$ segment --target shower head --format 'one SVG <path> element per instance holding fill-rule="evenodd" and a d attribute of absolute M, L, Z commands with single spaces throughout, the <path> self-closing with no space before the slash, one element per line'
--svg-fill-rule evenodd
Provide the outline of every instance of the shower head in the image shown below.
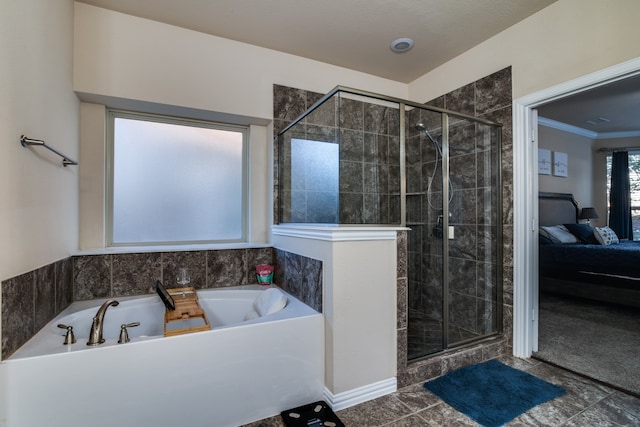
<path fill-rule="evenodd" d="M 442 156 L 442 152 L 439 144 L 431 135 L 424 124 L 422 122 L 418 122 L 414 127 L 417 131 L 422 132 L 423 132 L 434 145 L 439 154 Z"/>

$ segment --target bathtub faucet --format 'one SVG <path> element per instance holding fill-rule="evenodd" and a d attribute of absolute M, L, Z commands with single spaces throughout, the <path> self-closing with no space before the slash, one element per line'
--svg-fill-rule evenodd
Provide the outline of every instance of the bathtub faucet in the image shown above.
<path fill-rule="evenodd" d="M 102 304 L 93 318 L 89 339 L 86 345 L 95 346 L 106 342 L 102 335 L 103 331 L 103 322 L 106 311 L 109 306 L 115 306 L 119 305 L 119 302 L 113 299 L 109 299 Z"/>

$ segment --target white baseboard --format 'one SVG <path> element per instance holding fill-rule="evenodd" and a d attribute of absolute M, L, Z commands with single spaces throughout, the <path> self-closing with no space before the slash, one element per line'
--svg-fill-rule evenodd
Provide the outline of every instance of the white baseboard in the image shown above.
<path fill-rule="evenodd" d="M 325 387 L 323 392 L 325 400 L 331 407 L 335 411 L 341 410 L 391 393 L 397 391 L 397 378 L 393 377 L 388 379 L 373 383 L 344 392 L 336 394 L 334 394 Z"/>

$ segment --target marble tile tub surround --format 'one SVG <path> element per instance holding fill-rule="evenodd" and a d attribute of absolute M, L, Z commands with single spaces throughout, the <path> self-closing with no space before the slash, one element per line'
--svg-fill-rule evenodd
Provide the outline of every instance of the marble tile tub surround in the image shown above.
<path fill-rule="evenodd" d="M 71 257 L 61 260 L 2 282 L 2 359 L 5 359 L 30 338 L 49 321 L 73 301 L 72 271 L 73 267 Z"/>
<path fill-rule="evenodd" d="M 256 283 L 255 266 L 265 263 L 273 264 L 272 248 L 252 248 L 248 249 L 136 253 L 78 256 L 74 257 L 74 300 L 86 300 L 100 298 L 139 295 L 154 293 L 154 285 L 158 279 L 168 288 L 177 286 L 175 280 L 179 268 L 184 267 L 188 268 L 191 276 L 190 286 L 199 289 L 222 287 Z"/>
<path fill-rule="evenodd" d="M 322 261 L 314 259 L 275 248 L 274 255 L 276 268 L 275 273 L 275 280 L 281 287 L 319 312 L 323 311 L 322 299 L 323 295 L 322 290 Z"/>
<path fill-rule="evenodd" d="M 267 247 L 259 248 L 200 251 L 132 253 L 76 256 L 65 259 L 2 282 L 2 360 L 7 358 L 73 301 L 150 294 L 155 292 L 153 286 L 158 279 L 168 287 L 172 286 L 178 267 L 188 267 L 191 273 L 191 286 L 200 289 L 258 283 L 255 277 L 255 266 L 265 263 L 275 265 L 277 273 L 276 282 L 284 289 L 318 311 L 322 312 L 322 262 L 302 256 Z"/>

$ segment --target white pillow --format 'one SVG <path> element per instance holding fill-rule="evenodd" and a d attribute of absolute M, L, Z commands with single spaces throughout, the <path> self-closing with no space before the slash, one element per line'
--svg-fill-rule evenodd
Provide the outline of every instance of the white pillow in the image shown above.
<path fill-rule="evenodd" d="M 252 320 L 260 317 L 260 316 L 256 311 L 252 309 L 245 315 L 244 319 L 245 321 L 250 320 Z"/>
<path fill-rule="evenodd" d="M 555 243 L 578 243 L 577 237 L 570 232 L 564 225 L 558 225 L 554 226 L 541 226 L 541 234 L 545 235 L 549 238 Z"/>
<path fill-rule="evenodd" d="M 594 235 L 597 241 L 602 245 L 606 245 L 617 244 L 619 243 L 619 239 L 614 231 L 610 227 L 606 226 L 604 227 L 595 227 Z"/>
<path fill-rule="evenodd" d="M 544 237 L 552 241 L 552 243 L 558 243 L 560 242 L 556 240 L 558 239 L 554 239 L 545 229 L 546 228 L 545 226 L 541 226 L 539 230 L 539 234 Z"/>
<path fill-rule="evenodd" d="M 261 292 L 254 304 L 254 307 L 257 313 L 261 316 L 265 316 L 281 310 L 287 305 L 287 298 L 278 288 L 270 288 Z"/>

